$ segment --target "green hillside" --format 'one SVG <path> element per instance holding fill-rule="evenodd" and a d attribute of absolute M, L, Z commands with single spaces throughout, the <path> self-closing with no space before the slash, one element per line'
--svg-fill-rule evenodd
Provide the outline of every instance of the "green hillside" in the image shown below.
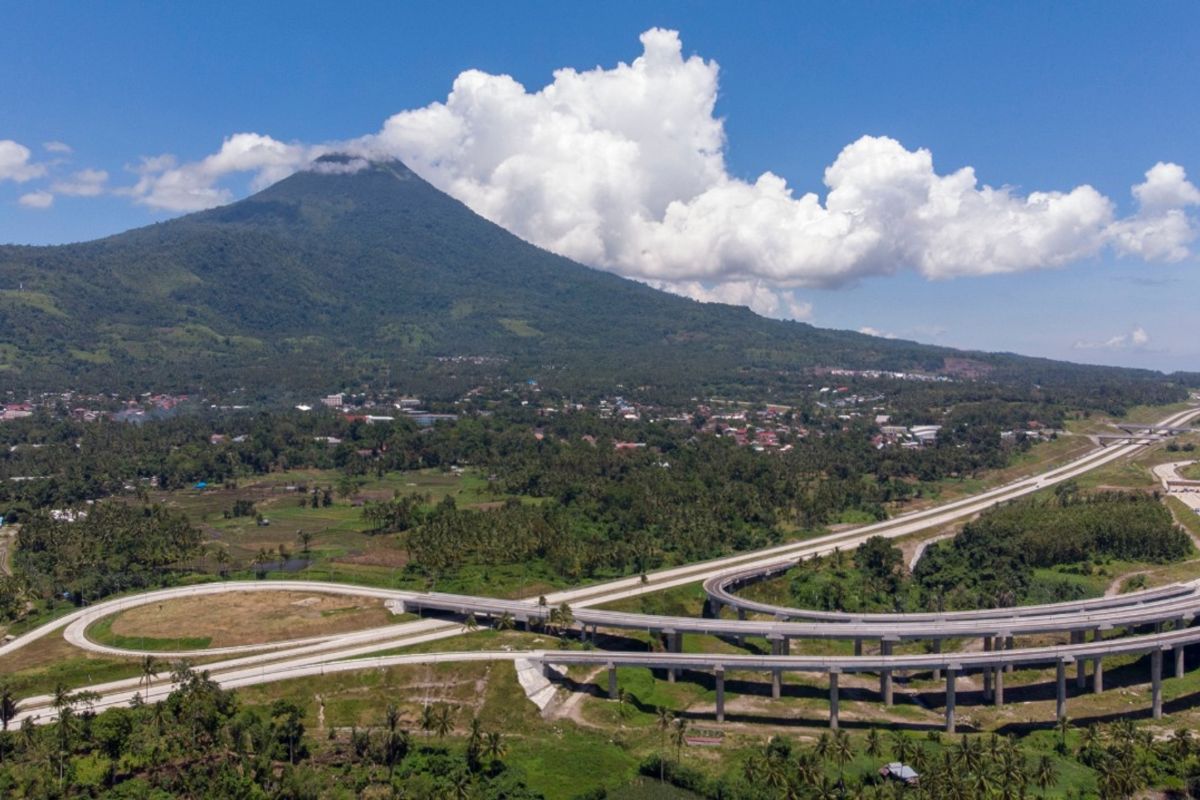
<path fill-rule="evenodd" d="M 426 183 L 399 162 L 386 162 L 355 172 L 303 171 L 241 202 L 91 242 L 53 247 L 0 246 L 0 377 L 9 388 L 189 389 L 245 387 L 259 393 L 328 388 L 335 383 L 382 379 L 437 383 L 488 370 L 514 377 L 530 375 L 576 387 L 609 388 L 614 382 L 684 387 L 689 391 L 768 380 L 816 366 L 941 370 L 949 363 L 998 378 L 1044 383 L 1126 381 L 1160 383 L 1158 373 L 1076 366 L 1015 356 L 972 354 L 765 319 L 741 307 L 696 303 L 563 259 L 520 240 Z M 485 357 L 484 368 L 461 361 L 463 356 Z"/>

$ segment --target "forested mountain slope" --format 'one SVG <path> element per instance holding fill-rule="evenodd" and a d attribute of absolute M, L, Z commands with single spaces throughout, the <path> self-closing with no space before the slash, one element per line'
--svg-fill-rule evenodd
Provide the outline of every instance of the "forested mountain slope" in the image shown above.
<path fill-rule="evenodd" d="M 399 162 L 375 163 L 356 172 L 334 171 L 344 160 L 334 156 L 243 201 L 91 242 L 52 247 L 0 246 L 0 379 L 10 387 L 172 389 L 245 386 L 259 392 L 329 388 L 338 382 L 365 379 L 417 380 L 446 373 L 446 359 L 464 356 L 496 358 L 483 363 L 512 377 L 530 375 L 576 387 L 607 388 L 614 383 L 672 385 L 695 391 L 822 366 L 941 370 L 950 362 L 996 379 L 1043 383 L 1162 382 L 1158 373 L 1090 367 L 1005 355 L 974 354 L 767 319 L 744 308 L 689 301 L 556 256 L 518 239 L 423 181 Z"/>

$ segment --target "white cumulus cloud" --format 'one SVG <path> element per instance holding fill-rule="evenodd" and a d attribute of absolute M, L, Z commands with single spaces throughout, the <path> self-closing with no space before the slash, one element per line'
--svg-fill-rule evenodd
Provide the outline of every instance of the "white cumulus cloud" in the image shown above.
<path fill-rule="evenodd" d="M 888 339 L 893 339 L 897 338 L 895 334 L 883 331 L 871 326 L 864 326 L 858 329 L 858 332 L 865 335 Z"/>
<path fill-rule="evenodd" d="M 188 164 L 164 157 L 143 161 L 137 184 L 127 190 L 140 204 L 175 211 L 196 210 L 227 202 L 236 195 L 226 179 L 237 172 L 251 175 L 250 188 L 259 188 L 308 165 L 323 152 L 344 151 L 365 158 L 400 158 L 428 181 L 525 239 L 577 260 L 699 299 L 744 303 L 769 315 L 802 318 L 812 312 L 794 290 L 843 286 L 867 278 L 911 269 L 932 280 L 1053 268 L 1109 252 L 1153 262 L 1186 259 L 1197 236 L 1195 209 L 1200 193 L 1179 164 L 1158 163 L 1133 190 L 1136 211 L 1119 217 L 1114 202 L 1091 186 L 1025 192 L 981 182 L 970 165 L 939 173 L 929 149 L 911 149 L 887 136 L 865 135 L 845 147 L 824 171 L 825 192 L 796 194 L 785 179 L 769 171 L 749 181 L 728 173 L 724 121 L 715 115 L 720 73 L 716 62 L 685 53 L 677 32 L 653 28 L 641 35 L 642 54 L 631 62 L 587 70 L 559 69 L 542 88 L 529 89 L 510 77 L 469 69 L 458 76 L 445 100 L 392 115 L 377 132 L 353 140 L 315 145 L 285 142 L 257 133 L 234 133 L 215 154 Z"/>
<path fill-rule="evenodd" d="M 1127 333 L 1116 335 L 1102 341 L 1086 340 L 1082 339 L 1074 342 L 1073 348 L 1077 350 L 1094 350 L 1098 349 L 1111 350 L 1136 349 L 1143 348 L 1150 344 L 1152 338 L 1141 325 L 1136 325 Z"/>
<path fill-rule="evenodd" d="M 70 154 L 73 152 L 73 148 L 69 145 L 60 141 L 51 140 L 43 143 L 42 148 L 48 152 L 63 154 Z"/>
<path fill-rule="evenodd" d="M 738 280 L 708 286 L 698 281 L 678 282 L 649 281 L 651 286 L 704 302 L 708 302 L 747 306 L 760 315 L 780 319 L 807 321 L 812 318 L 813 305 L 799 298 L 793 292 L 776 290 L 761 280 Z"/>
<path fill-rule="evenodd" d="M 67 179 L 54 182 L 51 187 L 54 192 L 65 195 L 90 197 L 100 195 L 104 191 L 109 175 L 105 170 L 85 169 L 74 173 Z"/>
<path fill-rule="evenodd" d="M 54 199 L 54 195 L 46 191 L 35 191 L 20 195 L 19 202 L 23 207 L 37 209 L 48 209 L 53 203 Z"/>
<path fill-rule="evenodd" d="M 233 190 L 221 185 L 221 180 L 232 173 L 254 173 L 250 188 L 257 191 L 307 166 L 328 148 L 281 142 L 271 137 L 253 133 L 238 133 L 226 138 L 219 151 L 199 161 L 180 164 L 169 154 L 144 159 L 134 170 L 141 176 L 137 183 L 124 191 L 140 203 L 155 208 L 173 211 L 195 211 L 227 203 L 234 199 Z"/>
<path fill-rule="evenodd" d="M 24 182 L 44 175 L 46 170 L 45 166 L 31 161 L 32 152 L 28 148 L 12 140 L 0 140 L 0 181 L 11 180 L 17 182 Z"/>

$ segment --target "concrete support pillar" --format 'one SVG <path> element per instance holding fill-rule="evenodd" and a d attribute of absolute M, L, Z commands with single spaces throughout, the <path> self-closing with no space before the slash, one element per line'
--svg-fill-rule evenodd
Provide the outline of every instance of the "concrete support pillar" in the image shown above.
<path fill-rule="evenodd" d="M 722 666 L 717 666 L 714 671 L 716 698 L 716 709 L 715 714 L 717 722 L 724 722 L 725 716 L 725 685 L 724 670 Z"/>
<path fill-rule="evenodd" d="M 983 687 L 983 697 L 985 701 L 990 701 L 993 695 L 992 688 L 992 680 L 993 668 L 990 666 L 985 666 L 982 671 Z M 983 650 L 986 652 L 991 652 L 993 648 L 993 639 L 989 636 L 983 637 Z"/>
<path fill-rule="evenodd" d="M 892 670 L 889 668 L 883 668 L 880 673 L 881 686 L 880 690 L 885 706 L 893 706 L 893 689 Z M 893 641 L 884 638 L 881 642 L 881 654 L 889 657 L 892 653 Z"/>
<path fill-rule="evenodd" d="M 772 672 L 772 698 L 776 699 L 780 698 L 782 689 L 782 674 L 780 669 L 774 669 Z M 779 637 L 769 637 L 771 642 L 772 652 L 772 656 L 779 656 L 784 655 L 784 650 L 786 643 L 786 639 Z"/>
<path fill-rule="evenodd" d="M 1103 661 L 1102 657 L 1098 656 L 1093 659 L 1093 692 L 1098 693 L 1103 692 Z"/>
<path fill-rule="evenodd" d="M 1157 634 L 1161 634 L 1163 631 L 1163 621 L 1158 621 L 1154 623 L 1154 632 Z"/>
<path fill-rule="evenodd" d="M 1062 659 L 1058 659 L 1056 667 L 1056 719 L 1061 720 L 1066 717 L 1066 661 Z"/>
<path fill-rule="evenodd" d="M 740 621 L 746 621 L 746 611 L 742 608 L 737 608 L 737 619 Z M 745 637 L 743 634 L 739 634 L 735 637 L 738 646 L 745 646 Z"/>
<path fill-rule="evenodd" d="M 1174 649 L 1175 678 L 1182 678 L 1185 673 L 1185 649 L 1183 645 L 1177 645 Z"/>
<path fill-rule="evenodd" d="M 951 734 L 955 733 L 955 717 L 956 687 L 957 667 L 951 666 L 946 669 L 945 677 L 946 683 L 945 706 L 946 732 Z"/>
<path fill-rule="evenodd" d="M 1015 649 L 1015 640 L 1012 635 L 1008 635 L 1005 640 L 1005 649 L 1010 651 Z M 1011 674 L 1014 670 L 1014 664 L 1011 662 L 1006 665 L 1006 671 Z"/>
<path fill-rule="evenodd" d="M 1157 720 L 1162 718 L 1162 649 L 1156 648 L 1151 654 L 1151 677 L 1152 699 L 1152 717 Z"/>
<path fill-rule="evenodd" d="M 997 707 L 1003 706 L 1004 702 L 1004 678 L 1005 672 L 1002 667 L 995 670 L 994 702 Z"/>
<path fill-rule="evenodd" d="M 862 655 L 863 645 L 862 640 L 856 638 L 854 641 L 854 656 L 858 657 Z"/>
<path fill-rule="evenodd" d="M 682 650 L 682 634 L 671 631 L 666 631 L 667 645 L 668 651 L 672 653 L 680 653 Z M 678 671 L 676 668 L 669 668 L 667 671 L 668 682 L 672 683 L 676 682 Z"/>
<path fill-rule="evenodd" d="M 1076 660 L 1076 685 L 1077 689 L 1082 690 L 1086 687 L 1086 659 L 1080 659 Z M 1071 631 L 1071 644 L 1080 644 L 1084 642 L 1085 638 L 1085 631 Z"/>
<path fill-rule="evenodd" d="M 942 639 L 934 639 L 932 643 L 932 652 L 939 655 L 942 651 Z M 941 670 L 937 668 L 932 669 L 932 680 L 937 681 L 941 679 Z"/>
<path fill-rule="evenodd" d="M 837 731 L 839 724 L 839 673 L 836 668 L 831 670 L 829 674 L 830 684 L 830 728 Z"/>
<path fill-rule="evenodd" d="M 612 662 L 607 665 L 608 675 L 608 690 L 609 698 L 614 700 L 618 698 L 618 692 L 617 671 L 615 666 Z"/>

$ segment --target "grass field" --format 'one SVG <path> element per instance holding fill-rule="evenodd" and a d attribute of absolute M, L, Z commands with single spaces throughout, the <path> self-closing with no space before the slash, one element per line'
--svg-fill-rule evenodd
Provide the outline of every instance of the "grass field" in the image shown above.
<path fill-rule="evenodd" d="M 242 592 L 179 599 L 136 607 L 100 621 L 89 628 L 88 635 L 99 643 L 143 649 L 177 650 L 254 644 L 355 631 L 401 621 L 385 608 L 381 600 L 312 593 L 271 591 L 251 594 Z M 183 629 L 189 632 L 189 638 L 181 639 L 174 635 Z"/>

